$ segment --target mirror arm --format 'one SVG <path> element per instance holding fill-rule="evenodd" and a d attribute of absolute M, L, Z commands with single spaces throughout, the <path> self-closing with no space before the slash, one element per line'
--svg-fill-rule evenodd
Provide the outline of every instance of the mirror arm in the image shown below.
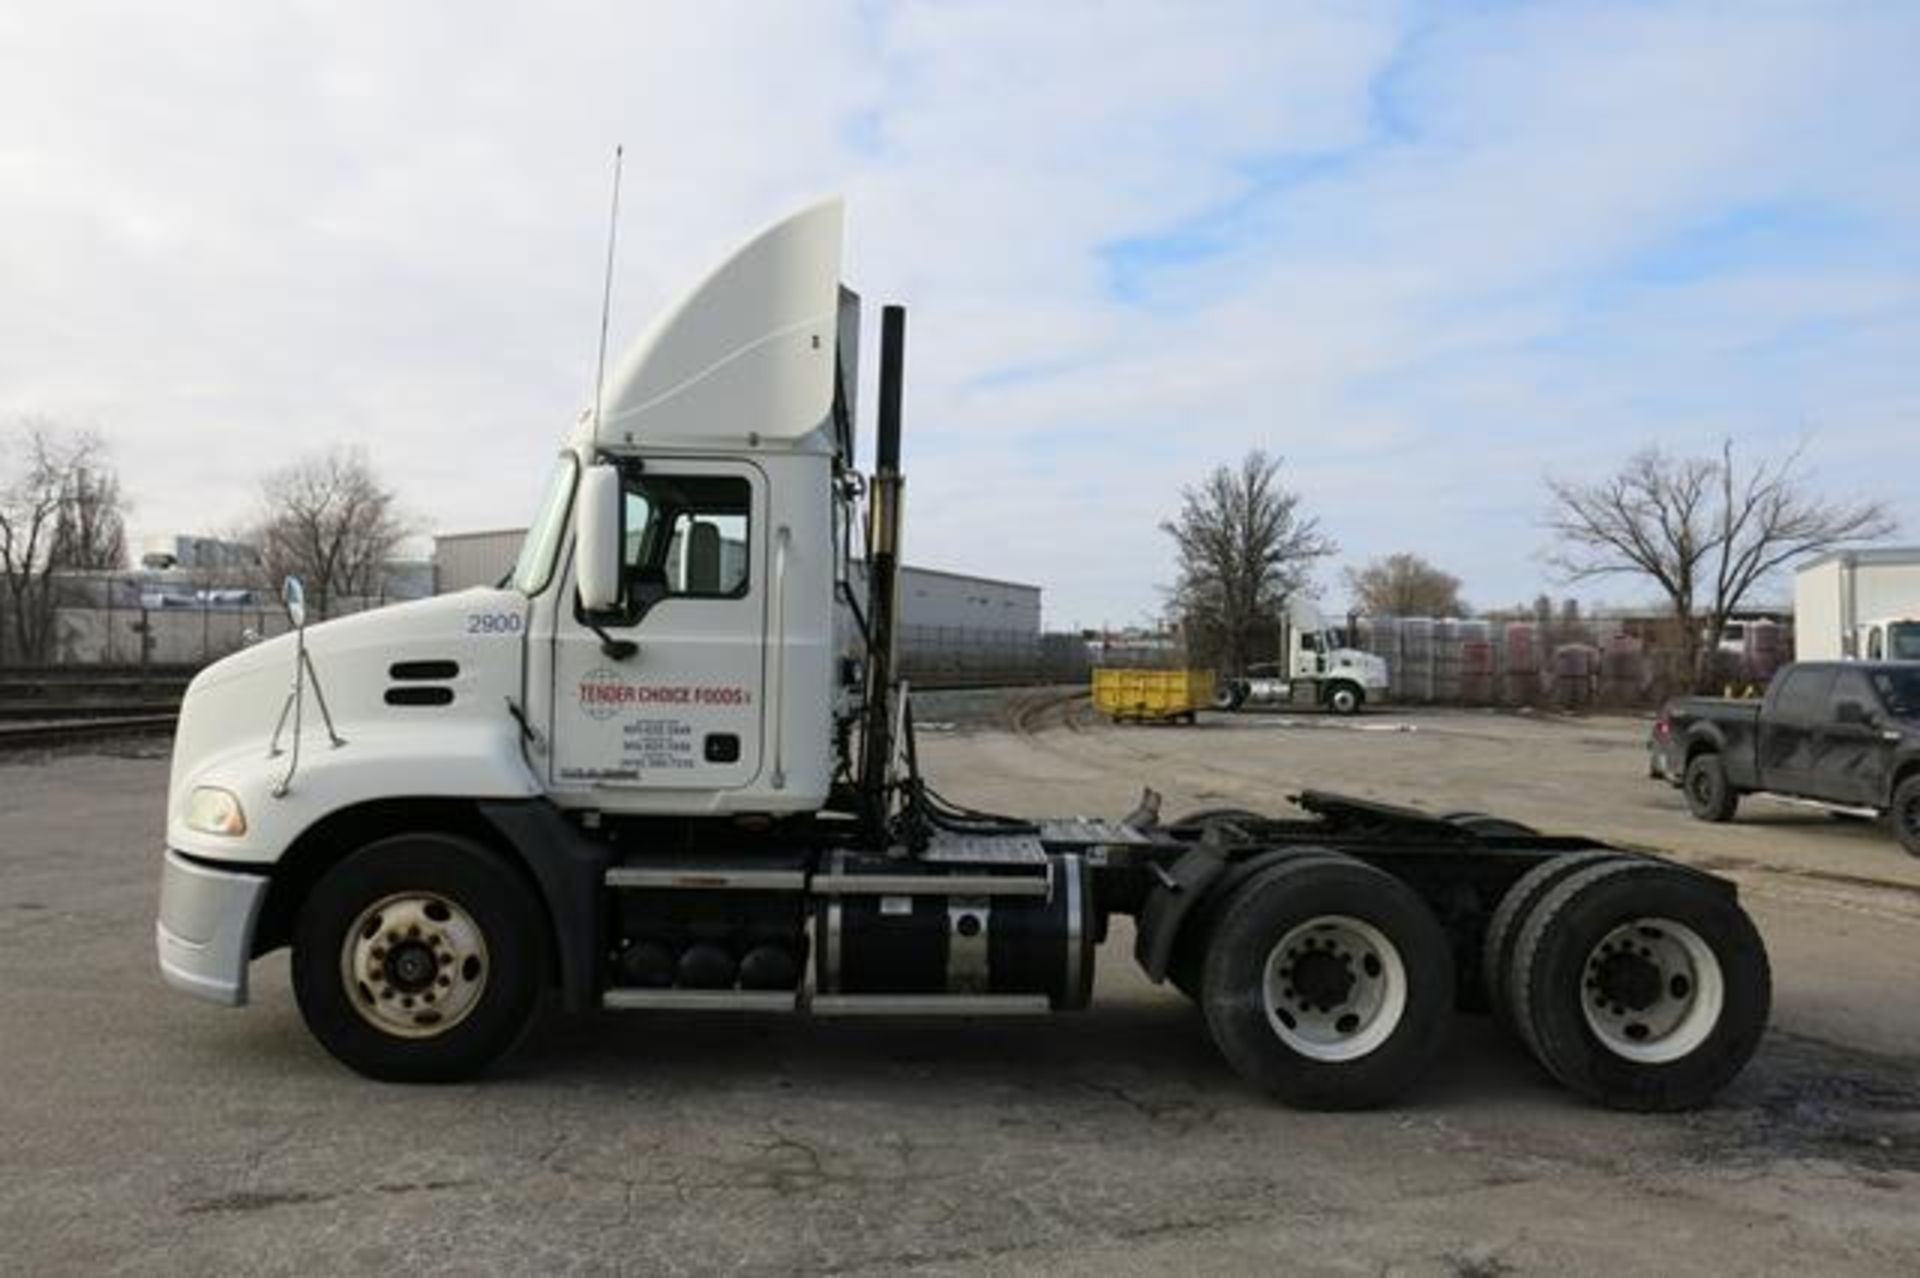
<path fill-rule="evenodd" d="M 617 661 L 624 661 L 637 654 L 638 646 L 634 641 L 613 638 L 598 623 L 588 620 L 585 624 L 600 639 L 600 651 L 610 659 Z"/>

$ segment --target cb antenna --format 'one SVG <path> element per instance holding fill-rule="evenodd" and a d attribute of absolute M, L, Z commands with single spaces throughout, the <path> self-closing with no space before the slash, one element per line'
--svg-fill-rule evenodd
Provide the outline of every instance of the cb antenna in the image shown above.
<path fill-rule="evenodd" d="M 623 159 L 623 145 L 616 145 L 613 170 L 612 193 L 606 261 L 605 266 L 594 393 L 593 419 L 596 432 L 599 426 L 610 313 L 610 308 L 618 224 L 620 188 Z"/>

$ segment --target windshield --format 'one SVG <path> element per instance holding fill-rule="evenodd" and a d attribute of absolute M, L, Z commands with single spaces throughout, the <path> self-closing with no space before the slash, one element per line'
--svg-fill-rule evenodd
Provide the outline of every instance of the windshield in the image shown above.
<path fill-rule="evenodd" d="M 1881 670 L 1873 672 L 1873 681 L 1890 714 L 1900 719 L 1920 719 L 1920 667 L 1910 670 Z"/>
<path fill-rule="evenodd" d="M 511 579 L 514 586 L 529 596 L 539 594 L 550 580 L 558 547 L 564 535 L 577 471 L 577 461 L 571 453 L 562 453 L 552 471 L 537 515 L 526 535 Z"/>
<path fill-rule="evenodd" d="M 1899 622 L 1888 625 L 1888 647 L 1887 658 L 1895 660 L 1920 660 L 1920 622 Z"/>

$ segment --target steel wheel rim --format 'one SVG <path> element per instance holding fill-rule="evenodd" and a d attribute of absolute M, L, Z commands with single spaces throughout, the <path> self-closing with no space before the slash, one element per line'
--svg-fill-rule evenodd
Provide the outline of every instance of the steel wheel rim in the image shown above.
<path fill-rule="evenodd" d="M 1725 1002 L 1725 981 L 1718 959 L 1703 938 L 1691 927 L 1668 918 L 1636 918 L 1614 927 L 1590 950 L 1582 970 L 1580 1004 L 1589 1030 L 1606 1050 L 1624 1059 L 1645 1065 L 1677 1061 L 1698 1049 L 1718 1026 Z"/>
<path fill-rule="evenodd" d="M 1356 704 L 1356 697 L 1349 689 L 1338 689 L 1333 694 L 1333 705 L 1337 712 L 1348 713 L 1354 709 Z"/>
<path fill-rule="evenodd" d="M 1292 1050 L 1312 1060 L 1337 1063 L 1358 1059 L 1378 1049 L 1398 1029 L 1408 1005 L 1407 969 L 1398 949 L 1378 927 L 1346 915 L 1325 915 L 1306 920 L 1287 931 L 1269 953 L 1263 972 L 1263 1009 L 1275 1035 Z"/>
<path fill-rule="evenodd" d="M 1915 794 L 1907 799 L 1900 807 L 1897 814 L 1898 829 L 1908 840 L 1920 840 L 1920 794 Z"/>
<path fill-rule="evenodd" d="M 339 970 L 347 1000 L 367 1023 L 386 1034 L 407 1039 L 426 1039 L 446 1033 L 466 1019 L 480 1001 L 492 969 L 483 931 L 466 910 L 445 895 L 405 891 L 384 897 L 362 910 L 344 936 Z"/>
<path fill-rule="evenodd" d="M 1690 792 L 1699 806 L 1710 806 L 1714 800 L 1716 783 L 1709 766 L 1703 764 L 1691 770 Z"/>

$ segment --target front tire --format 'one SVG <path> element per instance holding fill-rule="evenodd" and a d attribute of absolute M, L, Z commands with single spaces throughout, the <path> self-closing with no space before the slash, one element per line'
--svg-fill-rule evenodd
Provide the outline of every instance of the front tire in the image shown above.
<path fill-rule="evenodd" d="M 383 838 L 351 854 L 322 878 L 301 908 L 294 934 L 292 973 L 296 998 L 311 1033 L 340 1061 L 368 1077 L 395 1082 L 445 1082 L 471 1078 L 511 1048 L 530 1025 L 546 975 L 546 924 L 525 881 L 498 855 L 476 842 L 451 834 L 421 833 Z"/>
<path fill-rule="evenodd" d="M 1905 779 L 1895 788 L 1887 819 L 1893 833 L 1902 848 L 1911 855 L 1920 857 L 1920 773 Z"/>
<path fill-rule="evenodd" d="M 1341 682 L 1331 686 L 1327 692 L 1326 705 L 1331 712 L 1337 715 L 1347 716 L 1358 714 L 1364 703 L 1364 695 L 1358 687 L 1349 683 Z"/>
<path fill-rule="evenodd" d="M 1710 751 L 1695 756 L 1688 762 L 1683 780 L 1683 788 L 1690 812 L 1699 820 L 1716 823 L 1731 821 L 1737 808 L 1739 797 L 1727 778 L 1723 761 L 1718 753 Z"/>
<path fill-rule="evenodd" d="M 1260 874 L 1242 886 L 1227 904 L 1207 947 L 1200 1000 L 1210 1030 L 1223 1055 L 1242 1076 L 1293 1107 L 1344 1111 L 1379 1106 L 1399 1096 L 1427 1068 L 1440 1047 L 1454 1007 L 1454 966 L 1445 933 L 1422 901 L 1392 876 L 1342 856 L 1292 860 Z"/>

